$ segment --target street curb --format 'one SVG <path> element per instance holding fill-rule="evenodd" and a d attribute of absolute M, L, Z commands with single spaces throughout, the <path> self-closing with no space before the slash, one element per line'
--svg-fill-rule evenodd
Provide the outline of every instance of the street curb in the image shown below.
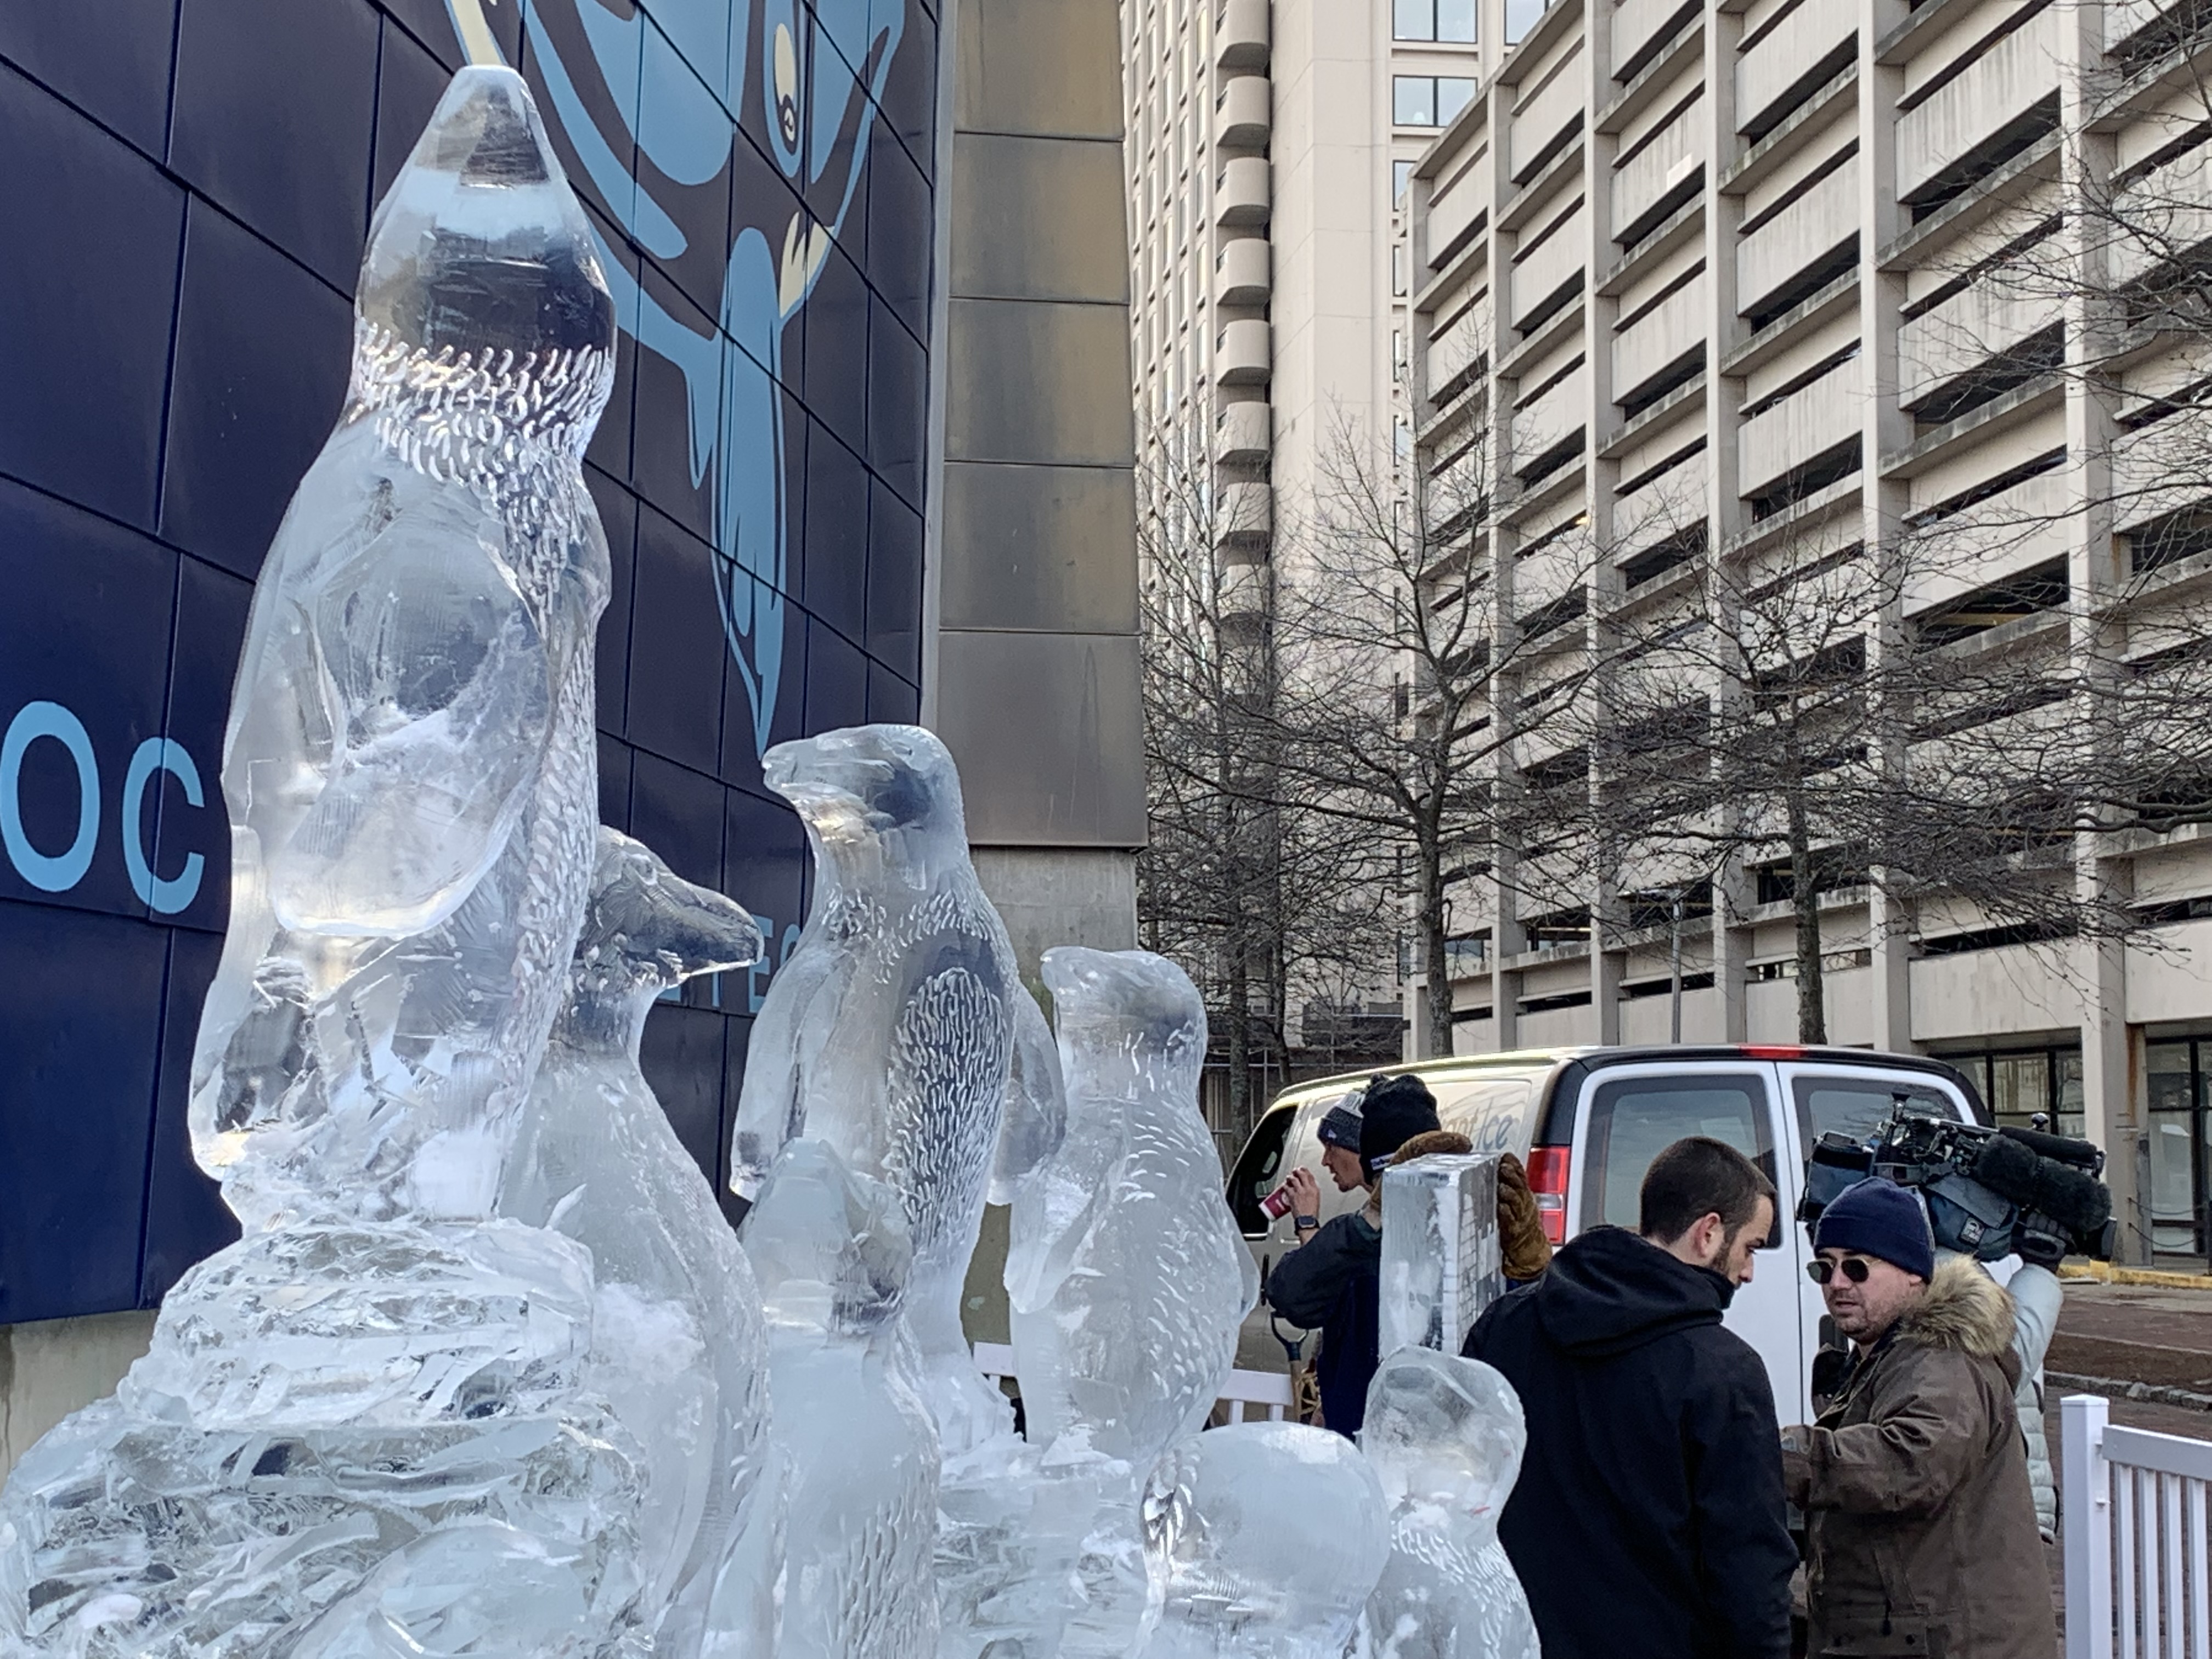
<path fill-rule="evenodd" d="M 2114 1284 L 2212 1290 L 2212 1275 L 2194 1274 L 2172 1271 L 2124 1267 L 2080 1258 L 2068 1258 L 2063 1264 L 2063 1276 L 2069 1279 L 2090 1279 Z"/>
<path fill-rule="evenodd" d="M 2045 1382 L 2067 1389 L 2093 1393 L 2113 1398 L 2154 1403 L 2212 1413 L 2212 1395 L 2175 1387 L 2046 1370 Z"/>

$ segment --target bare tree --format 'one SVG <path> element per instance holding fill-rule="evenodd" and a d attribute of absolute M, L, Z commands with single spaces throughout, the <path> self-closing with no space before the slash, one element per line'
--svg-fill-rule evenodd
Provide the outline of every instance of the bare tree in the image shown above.
<path fill-rule="evenodd" d="M 1565 641 L 1578 641 L 1587 551 L 1572 536 L 1559 541 L 1545 562 L 1545 585 L 1516 605 L 1494 582 L 1488 556 L 1492 499 L 1488 444 L 1478 424 L 1457 449 L 1421 457 L 1421 489 L 1407 489 L 1400 471 L 1413 459 L 1387 451 L 1374 436 L 1340 419 L 1322 449 L 1310 516 L 1279 580 L 1276 605 L 1279 777 L 1311 811 L 1352 829 L 1397 865 L 1404 912 L 1425 985 L 1421 1028 L 1429 1054 L 1451 1052 L 1454 906 L 1469 904 L 1472 884 L 1515 880 L 1516 759 L 1547 715 L 1570 701 L 1581 672 L 1571 650 L 1564 671 L 1550 664 Z"/>
<path fill-rule="evenodd" d="M 1140 475 L 1149 845 L 1139 860 L 1139 917 L 1147 945 L 1182 962 L 1201 988 L 1224 1054 L 1230 1132 L 1248 1130 L 1256 1110 L 1255 1076 L 1287 1077 L 1298 1060 L 1291 1011 L 1300 1000 L 1323 1006 L 1350 1001 L 1395 952 L 1388 863 L 1336 817 L 1315 811 L 1285 781 L 1271 574 L 1237 496 L 1216 486 L 1202 434 L 1173 429 L 1152 434 Z"/>

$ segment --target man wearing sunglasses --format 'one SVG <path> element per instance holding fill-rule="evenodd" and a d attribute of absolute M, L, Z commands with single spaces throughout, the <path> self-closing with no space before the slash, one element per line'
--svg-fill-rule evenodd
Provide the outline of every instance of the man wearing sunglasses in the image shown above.
<path fill-rule="evenodd" d="M 1809 1268 L 1838 1330 L 1852 1343 L 1850 1365 L 1814 1424 L 1783 1432 L 1785 1490 L 1808 1516 L 1808 1611 L 1810 1655 L 1927 1655 L 1931 1659 L 2054 1659 L 2057 1644 L 2051 1595 L 2014 1400 L 2019 1374 L 2009 1297 L 1970 1258 L 1948 1256 L 1939 1266 L 1925 1214 L 1913 1194 L 1878 1176 L 1848 1188 L 1821 1213 Z"/>

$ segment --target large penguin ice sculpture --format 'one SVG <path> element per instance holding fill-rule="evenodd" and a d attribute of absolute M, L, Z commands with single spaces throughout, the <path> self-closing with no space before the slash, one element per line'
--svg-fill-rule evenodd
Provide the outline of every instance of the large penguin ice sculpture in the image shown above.
<path fill-rule="evenodd" d="M 732 1185 L 753 1197 L 785 1143 L 801 1135 L 827 1143 L 853 1173 L 884 1182 L 900 1199 L 910 1232 L 914 1263 L 902 1317 L 920 1351 L 923 1389 L 948 1457 L 1005 1432 L 1010 1419 L 1006 1402 L 975 1372 L 960 1324 L 959 1297 L 988 1192 L 1005 1199 L 1031 1164 L 1056 1146 L 1063 1109 L 1048 1029 L 1019 980 L 1009 939 L 970 866 L 957 772 L 941 742 L 921 727 L 883 725 L 840 730 L 772 748 L 764 762 L 767 782 L 799 810 L 817 856 L 816 895 L 799 945 L 776 975 L 754 1025 L 736 1128 Z"/>
<path fill-rule="evenodd" d="M 558 167 L 519 76 L 474 68 L 459 74 L 376 216 L 359 283 L 351 383 L 344 416 L 298 489 L 258 580 L 226 737 L 223 783 L 234 827 L 230 932 L 202 1022 L 190 1109 L 195 1152 L 249 1228 L 295 1216 L 482 1217 L 492 1212 L 504 1152 L 567 982 L 595 855 L 594 629 L 611 583 L 608 551 L 580 461 L 612 383 L 615 317 L 589 226 Z"/>
<path fill-rule="evenodd" d="M 638 1064 L 644 1024 L 655 997 L 696 975 L 744 966 L 760 956 L 761 935 L 747 910 L 723 895 L 683 880 L 640 842 L 602 825 L 588 911 L 575 955 L 570 993 L 538 1074 L 502 1189 L 500 1212 L 534 1225 L 549 1225 L 591 1249 L 595 1277 L 593 1382 L 641 1441 L 648 1471 L 641 1539 L 654 1606 L 666 1606 L 656 1636 L 661 1654 L 694 1652 L 720 1571 L 761 1500 L 769 1357 L 754 1276 L 704 1177 L 675 1133 Z"/>
<path fill-rule="evenodd" d="M 609 586 L 607 552 L 580 465 L 613 376 L 614 313 L 587 223 L 561 173 L 520 76 L 478 68 L 457 76 L 375 217 L 359 285 L 351 385 L 343 416 L 295 496 L 257 586 L 226 739 L 223 783 L 234 835 L 231 931 L 202 1024 L 190 1112 L 195 1151 L 246 1227 L 244 1238 L 189 1273 L 166 1299 L 150 1350 L 110 1399 L 71 1417 L 24 1457 L 0 1499 L 0 1653 L 331 1659 L 405 1650 L 490 1659 L 586 1659 L 635 1650 L 652 1623 L 636 1542 L 641 1462 L 634 1439 L 589 1385 L 593 1310 L 590 1253 L 560 1234 L 490 1218 L 506 1152 L 567 981 L 594 856 L 593 628 Z"/>
<path fill-rule="evenodd" d="M 1379 1476 L 1390 1510 L 1391 1554 L 1365 1613 L 1371 1659 L 1539 1659 L 1538 1640 L 1525 1595 L 1497 1535 L 1498 1519 L 1516 1477 L 1527 1439 L 1520 1401 L 1505 1377 L 1485 1363 L 1407 1346 L 1388 1356 L 1370 1384 L 1360 1446 Z"/>

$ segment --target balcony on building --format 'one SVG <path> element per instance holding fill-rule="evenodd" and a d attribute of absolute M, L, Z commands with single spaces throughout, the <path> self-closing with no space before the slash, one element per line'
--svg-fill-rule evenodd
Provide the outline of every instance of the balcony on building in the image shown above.
<path fill-rule="evenodd" d="M 1587 223 L 1585 214 L 1580 210 L 1557 225 L 1527 250 L 1517 252 L 1510 273 L 1511 317 L 1513 328 L 1525 331 L 1535 326 L 1580 285 L 1583 269 Z"/>
<path fill-rule="evenodd" d="M 1272 486 L 1260 482 L 1232 482 L 1218 486 L 1214 538 L 1217 551 L 1263 549 L 1272 533 Z"/>
<path fill-rule="evenodd" d="M 1899 201 L 1922 204 L 1944 199 L 1962 184 L 1996 164 L 1993 158 L 2014 151 L 2057 123 L 2064 29 L 2075 22 L 2071 9 L 2052 4 L 2000 39 L 1964 68 L 1917 98 L 1914 82 L 1928 82 L 1948 67 L 1938 62 L 1910 65 L 1895 140 L 1896 187 Z"/>
<path fill-rule="evenodd" d="M 1765 496 L 1780 482 L 1849 446 L 1859 436 L 1864 416 L 1863 393 L 1857 381 L 1858 366 L 1854 359 L 1813 382 L 1758 410 L 1743 421 L 1739 435 L 1739 472 L 1745 497 Z"/>
<path fill-rule="evenodd" d="M 1825 3 L 1820 0 L 1802 0 L 1750 45 L 1738 59 L 1735 70 L 1736 115 L 1740 131 L 1761 135 L 1784 119 L 1790 110 L 1843 69 L 1853 58 L 1858 15 L 1853 8 Z"/>
<path fill-rule="evenodd" d="M 1707 284 L 1703 269 L 1629 321 L 1614 337 L 1613 382 L 1616 401 L 1632 407 L 1650 400 L 1644 388 L 1685 376 L 1684 363 L 1699 351 L 1704 342 Z"/>
<path fill-rule="evenodd" d="M 2000 355 L 2015 351 L 2032 337 L 2060 323 L 2063 301 L 2050 273 L 2033 270 L 2010 279 L 2003 268 L 1902 324 L 1898 335 L 1898 396 L 1906 409 L 1916 409 L 1961 376 Z"/>
<path fill-rule="evenodd" d="M 1226 161 L 1217 177 L 1215 222 L 1224 227 L 1263 227 L 1268 221 L 1270 211 L 1269 165 L 1266 157 L 1245 156 Z"/>
<path fill-rule="evenodd" d="M 1769 216 L 1758 220 L 1737 245 L 1737 281 L 1741 312 L 1759 325 L 1814 292 L 1849 266 L 1858 229 L 1857 198 L 1859 158 L 1854 154 Z"/>
<path fill-rule="evenodd" d="M 1524 95 L 1510 116 L 1509 149 L 1512 179 L 1516 183 L 1523 183 L 1564 148 L 1571 135 L 1579 130 L 1584 112 L 1583 59 L 1577 53 L 1568 58 L 1538 87 L 1519 88 Z"/>
<path fill-rule="evenodd" d="M 1655 51 L 1678 33 L 1680 27 L 1699 10 L 1695 0 L 1621 0 L 1613 15 L 1610 31 L 1613 54 L 1612 77 L 1623 82 L 1632 78 Z"/>
<path fill-rule="evenodd" d="M 1266 400 L 1255 399 L 1225 404 L 1216 415 L 1212 456 L 1217 465 L 1227 466 L 1252 466 L 1267 461 L 1272 445 L 1272 407 Z"/>
<path fill-rule="evenodd" d="M 1224 0 L 1215 14 L 1216 64 L 1224 70 L 1249 71 L 1265 70 L 1269 60 L 1270 36 L 1270 0 Z"/>
<path fill-rule="evenodd" d="M 1263 627 L 1268 610 L 1269 583 L 1267 565 L 1264 562 L 1264 544 L 1253 548 L 1231 543 L 1216 548 L 1220 556 L 1217 601 L 1223 628 L 1233 635 L 1254 635 Z"/>
<path fill-rule="evenodd" d="M 1589 386 L 1586 369 L 1577 367 L 1516 405 L 1510 415 L 1510 448 L 1514 474 L 1526 483 L 1549 476 L 1583 447 Z"/>
<path fill-rule="evenodd" d="M 1240 319 L 1226 323 L 1217 337 L 1213 377 L 1218 384 L 1227 386 L 1265 385 L 1271 376 L 1271 348 L 1268 323 L 1262 319 Z"/>
<path fill-rule="evenodd" d="M 1213 298 L 1218 305 L 1232 307 L 1258 307 L 1267 304 L 1271 292 L 1271 245 L 1264 236 L 1237 237 L 1222 246 L 1217 255 Z"/>
<path fill-rule="evenodd" d="M 1685 109 L 1621 162 L 1611 181 L 1613 236 L 1626 246 L 1684 203 L 1696 191 L 1705 159 L 1705 113 L 1700 102 Z"/>
<path fill-rule="evenodd" d="M 1257 149 L 1267 145 L 1272 125 L 1272 83 L 1265 75 L 1239 74 L 1224 81 L 1217 100 L 1213 139 L 1216 148 L 1232 149 Z"/>

